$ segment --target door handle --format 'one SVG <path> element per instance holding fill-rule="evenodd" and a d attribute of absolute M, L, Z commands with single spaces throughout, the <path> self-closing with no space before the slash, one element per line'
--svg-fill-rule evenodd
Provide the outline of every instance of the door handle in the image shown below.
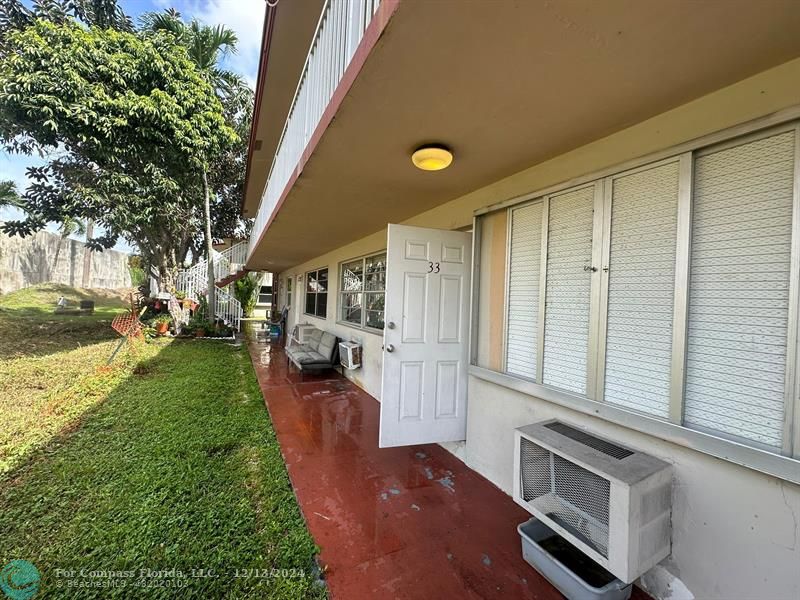
<path fill-rule="evenodd" d="M 391 344 L 387 344 L 385 347 L 386 352 L 390 353 L 394 351 L 394 346 Z"/>
<path fill-rule="evenodd" d="M 395 327 L 395 323 L 392 321 L 390 321 L 386 324 L 388 329 L 394 329 Z"/>

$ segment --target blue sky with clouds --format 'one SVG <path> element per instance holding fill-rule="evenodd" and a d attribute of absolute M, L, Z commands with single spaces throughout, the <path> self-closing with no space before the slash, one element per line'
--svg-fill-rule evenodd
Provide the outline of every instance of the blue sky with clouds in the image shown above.
<path fill-rule="evenodd" d="M 177 9 L 186 19 L 195 18 L 210 25 L 223 24 L 235 31 L 239 39 L 238 54 L 226 56 L 224 67 L 240 74 L 254 87 L 258 68 L 258 53 L 260 46 L 265 6 L 265 0 L 121 0 L 120 3 L 127 14 L 136 20 L 140 14 L 151 11 L 158 11 L 170 7 Z M 11 155 L 0 151 L 0 180 L 14 180 L 20 190 L 27 186 L 25 172 L 28 166 L 42 164 L 42 161 L 34 157 Z M 21 213 L 13 209 L 0 208 L 0 220 L 7 220 L 19 218 Z M 118 249 L 131 251 L 125 243 L 120 242 Z M 55 225 L 49 228 L 55 230 Z"/>

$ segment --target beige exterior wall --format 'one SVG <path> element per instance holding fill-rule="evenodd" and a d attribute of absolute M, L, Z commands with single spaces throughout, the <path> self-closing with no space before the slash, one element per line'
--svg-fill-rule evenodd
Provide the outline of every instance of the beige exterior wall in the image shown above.
<path fill-rule="evenodd" d="M 380 398 L 382 361 L 382 335 L 373 331 L 360 329 L 353 326 L 337 323 L 338 296 L 339 288 L 339 265 L 343 262 L 366 255 L 378 253 L 386 249 L 386 229 L 377 233 L 296 266 L 278 275 L 280 303 L 281 309 L 286 303 L 286 278 L 293 278 L 292 300 L 288 318 L 288 329 L 299 323 L 309 323 L 333 333 L 342 339 L 361 343 L 363 347 L 363 368 L 345 372 L 348 377 L 376 398 Z M 328 267 L 329 277 L 327 319 L 322 319 L 304 313 L 305 300 L 304 293 L 307 271 Z M 302 276 L 302 282 L 298 282 L 298 276 Z"/>
<path fill-rule="evenodd" d="M 510 494 L 512 489 L 513 429 L 551 416 L 578 423 L 629 446 L 652 454 L 674 465 L 673 518 L 673 556 L 644 576 L 642 585 L 658 598 L 800 598 L 800 487 L 720 459 L 472 377 L 469 386 L 467 443 L 446 446 L 468 464 Z M 800 60 L 795 60 L 502 180 L 412 218 L 405 224 L 450 229 L 470 225 L 474 210 L 551 186 L 800 104 Z M 280 274 L 281 302 L 285 301 L 287 275 L 295 278 L 290 323 L 308 322 L 364 344 L 364 367 L 347 375 L 376 398 L 380 398 L 381 358 L 381 336 L 336 323 L 339 262 L 385 249 L 387 233 L 383 230 Z M 484 367 L 499 369 L 502 343 L 505 236 L 505 212 L 485 217 L 481 254 L 478 362 Z M 326 265 L 331 270 L 327 320 L 303 315 L 303 287 L 297 285 L 297 275 Z"/>

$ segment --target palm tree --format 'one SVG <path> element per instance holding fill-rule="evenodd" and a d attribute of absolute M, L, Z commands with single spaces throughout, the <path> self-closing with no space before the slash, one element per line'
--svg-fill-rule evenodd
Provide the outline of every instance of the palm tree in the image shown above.
<path fill-rule="evenodd" d="M 18 192 L 14 181 L 9 180 L 7 181 L 0 181 L 0 208 L 7 207 L 16 208 L 24 211 L 27 207 L 25 202 Z M 80 235 L 87 235 L 87 225 L 81 221 L 68 216 L 63 219 L 60 225 L 59 230 L 61 237 L 65 238 L 73 234 Z M 88 228 L 93 228 L 93 222 L 88 220 Z M 91 236 L 90 232 L 87 236 Z"/>
<path fill-rule="evenodd" d="M 214 87 L 221 100 L 239 92 L 246 84 L 241 76 L 231 71 L 220 68 L 219 63 L 228 56 L 237 53 L 238 38 L 235 32 L 224 25 L 208 26 L 195 19 L 186 24 L 177 10 L 170 8 L 163 12 L 151 12 L 143 14 L 140 18 L 140 24 L 144 30 L 155 31 L 165 31 L 171 33 L 179 43 L 186 47 L 190 57 L 207 79 Z"/>
<path fill-rule="evenodd" d="M 22 204 L 21 199 L 17 191 L 15 181 L 0 181 L 0 207 L 7 206 L 17 208 L 22 208 Z"/>
<path fill-rule="evenodd" d="M 217 95 L 223 103 L 240 94 L 243 88 L 249 89 L 243 79 L 236 73 L 220 68 L 219 64 L 226 56 L 237 53 L 238 39 L 234 31 L 224 25 L 208 26 L 194 19 L 187 24 L 176 9 L 170 8 L 163 12 L 151 12 L 143 14 L 140 18 L 141 29 L 157 32 L 161 31 L 171 33 L 180 44 L 186 47 L 190 57 L 203 75 L 215 89 Z M 207 167 L 204 167 L 201 176 L 204 199 L 204 213 L 208 279 L 207 300 L 212 317 L 215 294 L 215 277 L 212 257 L 213 251 L 213 241 L 211 235 L 210 201 L 212 193 L 209 187 Z"/>

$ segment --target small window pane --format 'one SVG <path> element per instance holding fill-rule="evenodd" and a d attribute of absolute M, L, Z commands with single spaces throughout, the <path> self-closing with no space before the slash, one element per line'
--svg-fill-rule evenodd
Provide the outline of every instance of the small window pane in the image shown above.
<path fill-rule="evenodd" d="M 306 303 L 305 312 L 311 314 L 315 314 L 316 302 L 316 295 L 309 292 L 306 296 Z"/>
<path fill-rule="evenodd" d="M 327 316 L 327 293 L 321 293 L 317 295 L 317 299 L 316 316 L 324 318 Z"/>
<path fill-rule="evenodd" d="M 368 274 L 366 279 L 365 290 L 370 291 L 383 291 L 385 288 L 385 272 L 376 273 Z"/>
<path fill-rule="evenodd" d="M 341 319 L 344 321 L 356 324 L 361 326 L 362 312 L 362 293 L 343 293 L 341 296 Z"/>
<path fill-rule="evenodd" d="M 342 265 L 342 278 L 341 291 L 361 291 L 363 284 L 363 260 L 358 260 Z"/>
<path fill-rule="evenodd" d="M 306 288 L 307 292 L 315 293 L 318 289 L 317 278 L 317 272 L 316 271 L 312 272 L 309 272 L 307 276 L 307 286 Z"/>
<path fill-rule="evenodd" d="M 384 311 L 384 303 L 385 295 L 382 293 L 365 293 L 366 308 L 369 310 Z"/>
<path fill-rule="evenodd" d="M 365 290 L 372 291 L 381 291 L 385 289 L 386 255 L 383 254 L 372 257 L 368 257 L 365 261 L 366 265 L 366 277 Z"/>
<path fill-rule="evenodd" d="M 367 310 L 366 313 L 366 327 L 377 329 L 384 329 L 384 311 L 371 311 Z"/>

